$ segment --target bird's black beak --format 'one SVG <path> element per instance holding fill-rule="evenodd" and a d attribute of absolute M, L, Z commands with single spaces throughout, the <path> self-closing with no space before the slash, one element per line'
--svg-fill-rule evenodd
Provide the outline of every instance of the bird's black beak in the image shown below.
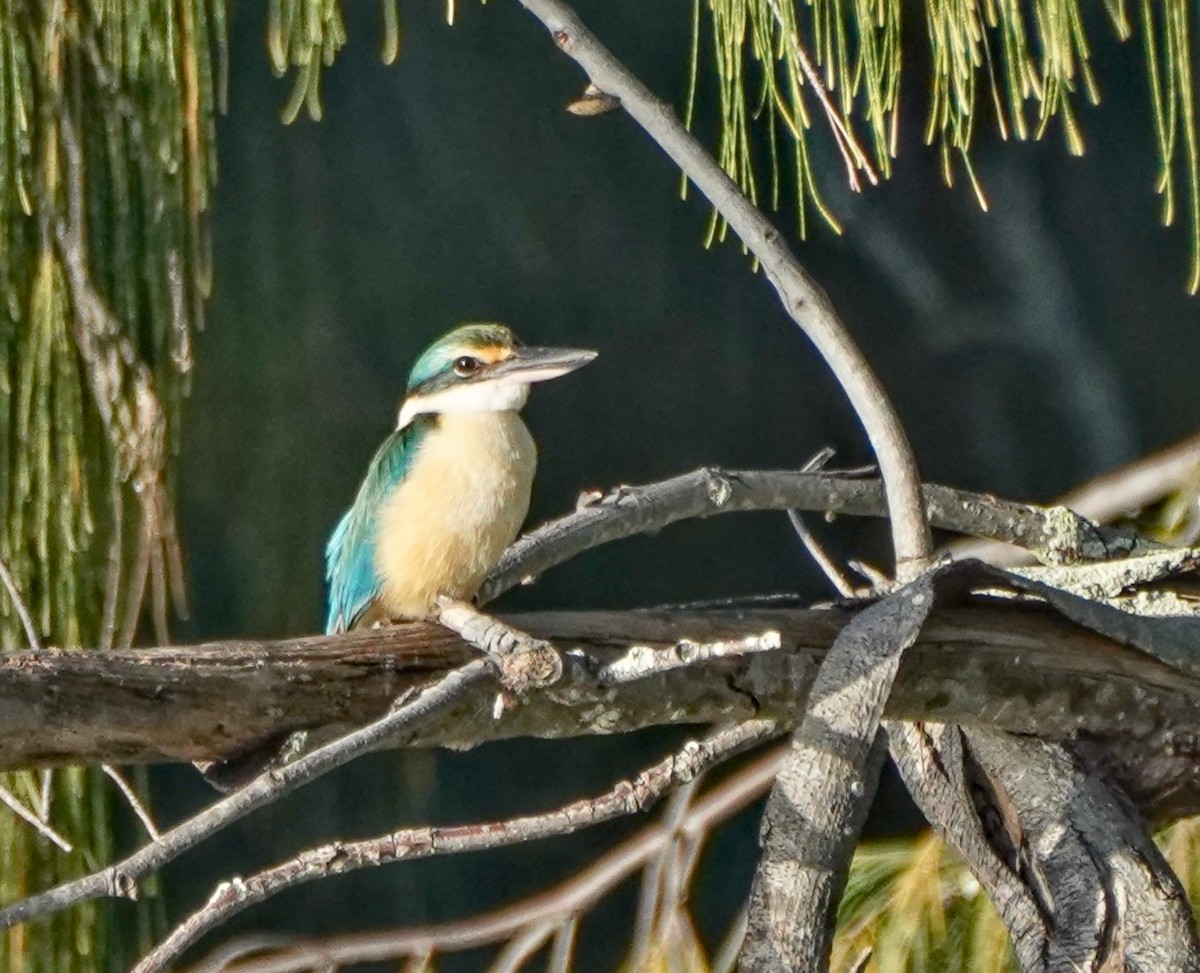
<path fill-rule="evenodd" d="M 576 370 L 591 362 L 598 355 L 596 351 L 584 349 L 540 347 L 519 347 L 513 355 L 488 369 L 487 379 L 504 378 L 514 382 L 533 383 L 560 377 Z"/>

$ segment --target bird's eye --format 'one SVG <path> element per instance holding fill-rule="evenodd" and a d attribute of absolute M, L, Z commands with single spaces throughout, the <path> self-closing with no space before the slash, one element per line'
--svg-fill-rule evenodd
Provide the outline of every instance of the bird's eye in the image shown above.
<path fill-rule="evenodd" d="M 464 378 L 472 375 L 481 367 L 481 362 L 473 357 L 467 356 L 462 356 L 455 360 L 453 367 L 455 374 Z"/>

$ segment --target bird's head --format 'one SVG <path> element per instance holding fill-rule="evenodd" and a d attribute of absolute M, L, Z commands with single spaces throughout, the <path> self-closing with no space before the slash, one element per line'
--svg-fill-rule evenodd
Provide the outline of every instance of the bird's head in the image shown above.
<path fill-rule="evenodd" d="M 596 352 L 583 349 L 522 346 L 507 326 L 491 323 L 474 323 L 460 326 L 437 340 L 418 358 L 410 374 L 406 398 L 400 412 L 398 425 L 402 428 L 418 414 L 468 413 L 519 410 L 526 402 L 530 384 L 562 376 L 583 366 L 595 358 Z"/>

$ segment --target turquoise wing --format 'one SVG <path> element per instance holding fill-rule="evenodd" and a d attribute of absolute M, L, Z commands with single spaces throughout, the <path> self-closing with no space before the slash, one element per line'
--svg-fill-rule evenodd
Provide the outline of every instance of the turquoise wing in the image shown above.
<path fill-rule="evenodd" d="M 326 546 L 326 577 L 329 593 L 326 633 L 333 634 L 352 629 L 380 593 L 381 583 L 375 564 L 375 552 L 379 512 L 388 498 L 403 481 L 430 422 L 426 417 L 418 417 L 414 422 L 392 433 L 375 454 L 354 502 L 338 524 Z"/>

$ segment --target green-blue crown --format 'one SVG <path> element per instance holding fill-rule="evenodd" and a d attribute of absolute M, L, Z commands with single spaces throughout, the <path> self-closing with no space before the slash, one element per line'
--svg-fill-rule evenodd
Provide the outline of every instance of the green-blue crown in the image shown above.
<path fill-rule="evenodd" d="M 518 342 L 511 329 L 499 323 L 470 323 L 458 327 L 439 338 L 428 347 L 417 360 L 411 371 L 408 382 L 408 391 L 412 392 L 450 371 L 454 362 L 460 357 L 485 355 L 490 360 L 494 360 L 496 356 L 493 350 L 503 349 L 510 350 L 517 348 Z"/>

